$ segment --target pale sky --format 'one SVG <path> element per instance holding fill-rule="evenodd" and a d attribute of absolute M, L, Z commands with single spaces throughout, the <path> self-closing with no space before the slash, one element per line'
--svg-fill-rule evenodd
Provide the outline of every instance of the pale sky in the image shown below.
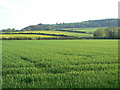
<path fill-rule="evenodd" d="M 118 18 L 118 1 L 120 0 L 0 0 L 0 30 L 3 29 L 10 28 L 21 29 L 27 26 L 31 25 L 35 25 L 40 23 L 47 24 L 55 24 L 56 22 L 59 23 L 75 22 L 79 22 L 83 21 L 100 19 L 113 18 Z"/>

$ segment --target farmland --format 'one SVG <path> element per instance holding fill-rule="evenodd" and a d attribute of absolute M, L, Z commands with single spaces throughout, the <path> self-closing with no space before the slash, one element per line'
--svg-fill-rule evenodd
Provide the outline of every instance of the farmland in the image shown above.
<path fill-rule="evenodd" d="M 107 40 L 19 40 L 21 41 L 15 40 L 3 40 L 2 43 L 2 87 L 5 88 L 117 88 L 118 86 L 118 40 L 109 40 L 105 39 Z"/>
<path fill-rule="evenodd" d="M 29 38 L 35 39 L 38 38 L 55 38 L 55 36 L 43 35 L 34 35 L 26 34 L 28 35 L 22 34 L 4 34 L 0 37 L 3 38 L 22 38 L 20 39 Z"/>
<path fill-rule="evenodd" d="M 53 30 L 43 31 L 45 30 L 37 31 L 25 31 L 11 32 L 6 33 L 4 32 L 3 32 L 1 37 L 0 35 L 0 39 L 4 39 L 2 40 L 10 38 L 13 39 L 34 39 L 32 40 L 36 39 L 40 38 L 38 39 L 43 38 L 77 38 L 75 39 L 80 38 L 92 38 L 93 36 L 93 32 L 99 28 L 83 28 L 85 29 L 81 28 L 77 28 L 79 29 L 75 28 L 74 30 L 67 29 L 59 30 Z"/>
<path fill-rule="evenodd" d="M 85 31 L 86 33 L 90 33 L 91 32 L 92 33 L 98 29 L 99 28 L 107 28 L 105 27 L 95 27 L 97 28 L 93 27 L 88 27 L 90 28 L 75 28 L 72 30 L 77 31 Z M 69 29 L 63 29 L 66 30 L 71 30 L 71 28 L 67 28 Z"/>

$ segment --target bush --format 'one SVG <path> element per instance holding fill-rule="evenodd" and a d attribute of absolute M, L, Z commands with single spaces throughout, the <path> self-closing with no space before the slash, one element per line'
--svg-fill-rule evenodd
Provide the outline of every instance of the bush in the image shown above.
<path fill-rule="evenodd" d="M 103 38 L 116 39 L 118 38 L 118 28 L 116 27 L 110 27 L 103 29 L 104 28 L 100 28 L 94 32 L 94 38 Z"/>

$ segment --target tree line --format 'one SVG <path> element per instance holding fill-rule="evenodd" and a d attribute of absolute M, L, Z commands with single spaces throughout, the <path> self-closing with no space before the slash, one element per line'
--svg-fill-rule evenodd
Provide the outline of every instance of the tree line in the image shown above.
<path fill-rule="evenodd" d="M 41 23 L 37 25 L 31 25 L 26 27 L 20 30 L 25 31 L 32 31 L 36 30 L 34 31 L 39 30 L 58 30 L 66 28 L 72 28 L 70 29 L 77 28 L 82 28 L 97 27 L 107 27 L 114 26 L 118 26 L 118 19 L 105 19 L 101 20 L 91 20 L 82 22 L 72 23 L 66 23 L 62 22 L 64 23 L 49 24 L 43 24 Z"/>
<path fill-rule="evenodd" d="M 15 32 L 18 31 L 13 28 L 12 29 L 10 28 L 6 29 L 3 29 L 0 31 L 5 32 Z"/>

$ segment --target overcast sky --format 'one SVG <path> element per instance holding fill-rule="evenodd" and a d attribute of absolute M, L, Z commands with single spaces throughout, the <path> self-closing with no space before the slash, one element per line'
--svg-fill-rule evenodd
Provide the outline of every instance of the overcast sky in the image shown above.
<path fill-rule="evenodd" d="M 77 22 L 89 20 L 103 19 L 110 18 L 117 18 L 118 16 L 118 1 L 120 0 L 0 0 L 0 29 L 12 28 L 19 29 L 23 28 L 30 25 L 35 25 L 40 23 L 47 24 L 52 24 L 66 22 Z"/>

